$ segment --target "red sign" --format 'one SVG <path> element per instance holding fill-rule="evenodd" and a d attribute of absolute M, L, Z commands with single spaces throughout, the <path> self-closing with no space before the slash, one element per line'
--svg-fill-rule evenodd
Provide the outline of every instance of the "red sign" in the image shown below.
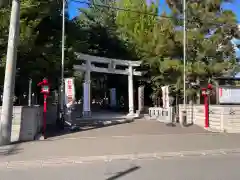
<path fill-rule="evenodd" d="M 72 91 L 72 80 L 68 79 L 67 84 L 68 82 L 68 96 L 72 97 L 73 96 Z"/>
<path fill-rule="evenodd" d="M 38 83 L 38 86 L 41 86 L 41 93 L 46 94 L 50 93 L 49 92 L 49 86 L 48 81 L 45 77 L 42 82 Z"/>

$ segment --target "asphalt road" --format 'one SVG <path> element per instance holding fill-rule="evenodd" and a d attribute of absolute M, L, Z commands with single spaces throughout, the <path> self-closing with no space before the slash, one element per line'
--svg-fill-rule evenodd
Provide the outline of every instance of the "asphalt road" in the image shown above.
<path fill-rule="evenodd" d="M 240 164 L 240 154 L 230 154 L 228 155 L 213 155 L 205 156 L 183 157 L 177 157 L 162 159 L 158 159 L 154 158 L 150 159 L 126 160 L 114 160 L 110 162 L 99 161 L 88 163 L 69 165 L 59 165 L 39 168 L 19 169 L 0 169 L 0 180 L 51 180 L 55 179 L 60 180 L 225 180 L 229 179 L 234 180 L 239 180 L 240 174 L 239 168 Z"/>

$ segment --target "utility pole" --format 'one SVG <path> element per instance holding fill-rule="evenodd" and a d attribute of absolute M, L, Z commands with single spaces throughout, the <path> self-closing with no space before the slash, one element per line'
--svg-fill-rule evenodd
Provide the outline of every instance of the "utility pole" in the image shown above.
<path fill-rule="evenodd" d="M 3 94 L 3 100 L 1 116 L 0 133 L 0 145 L 5 145 L 10 143 L 11 141 L 12 118 L 13 106 L 13 97 L 15 85 L 16 62 L 17 58 L 17 46 L 19 37 L 20 15 L 20 1 L 18 0 L 12 0 L 12 6 L 10 22 L 9 29 L 8 46 L 7 51 L 7 55 L 5 71 L 4 87 Z"/>
<path fill-rule="evenodd" d="M 182 112 L 182 125 L 186 125 L 187 118 L 186 103 L 186 0 L 183 0 L 183 67 L 184 65 L 183 74 L 183 83 L 184 99 L 184 110 Z"/>
<path fill-rule="evenodd" d="M 61 107 L 60 105 L 61 111 L 60 109 L 61 115 L 61 117 L 59 118 L 63 119 L 64 105 L 64 101 L 63 103 L 64 99 L 64 66 L 65 50 L 65 12 L 66 4 L 65 0 L 63 0 L 62 13 L 62 51 L 61 68 L 61 82 L 60 103 Z"/>
<path fill-rule="evenodd" d="M 184 84 L 184 109 L 186 112 L 186 0 L 183 0 L 183 56 L 184 72 L 183 77 L 184 79 L 183 78 Z"/>

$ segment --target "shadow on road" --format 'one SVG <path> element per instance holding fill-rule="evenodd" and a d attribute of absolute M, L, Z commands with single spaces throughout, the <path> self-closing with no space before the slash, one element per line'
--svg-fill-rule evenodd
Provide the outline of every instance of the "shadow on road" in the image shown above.
<path fill-rule="evenodd" d="M 57 137 L 69 134 L 72 134 L 80 132 L 89 131 L 94 129 L 98 129 L 107 127 L 111 126 L 115 126 L 123 124 L 135 122 L 133 120 L 129 120 L 129 121 L 120 122 L 116 121 L 112 121 L 111 123 L 107 124 L 105 124 L 101 122 L 93 122 L 83 123 L 85 122 L 79 124 L 75 127 L 74 128 L 70 127 L 65 127 L 64 130 L 61 130 L 59 129 L 55 126 L 49 126 L 48 125 L 46 134 L 47 138 Z"/>
<path fill-rule="evenodd" d="M 136 166 L 132 167 L 126 170 L 118 172 L 113 176 L 106 179 L 107 180 L 116 180 L 123 177 L 123 176 L 127 176 L 126 175 L 135 171 L 141 168 L 139 167 L 141 166 Z"/>
<path fill-rule="evenodd" d="M 177 124 L 175 123 L 166 123 L 166 126 L 171 127 L 177 127 Z M 184 127 L 189 127 L 195 125 L 192 123 L 187 123 L 189 124 L 185 124 Z"/>
<path fill-rule="evenodd" d="M 0 149 L 0 157 L 3 156 L 8 156 L 17 154 L 21 152 L 22 150 L 23 149 L 18 146 L 21 144 L 17 143 L 14 143 L 16 144 L 13 144 L 5 146 L 1 146 Z"/>

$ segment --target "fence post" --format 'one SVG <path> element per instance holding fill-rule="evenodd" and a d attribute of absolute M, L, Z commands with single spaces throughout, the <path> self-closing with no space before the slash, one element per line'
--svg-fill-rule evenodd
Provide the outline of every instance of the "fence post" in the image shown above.
<path fill-rule="evenodd" d="M 220 121 L 220 125 L 221 127 L 220 128 L 223 133 L 224 131 L 224 112 L 223 114 L 224 111 L 225 110 L 221 111 Z"/>
<path fill-rule="evenodd" d="M 173 116 L 172 111 L 173 113 L 172 108 L 172 107 L 171 105 L 168 109 L 168 116 L 169 120 L 168 118 L 169 122 L 169 123 L 173 123 L 173 117 L 172 119 Z"/>

